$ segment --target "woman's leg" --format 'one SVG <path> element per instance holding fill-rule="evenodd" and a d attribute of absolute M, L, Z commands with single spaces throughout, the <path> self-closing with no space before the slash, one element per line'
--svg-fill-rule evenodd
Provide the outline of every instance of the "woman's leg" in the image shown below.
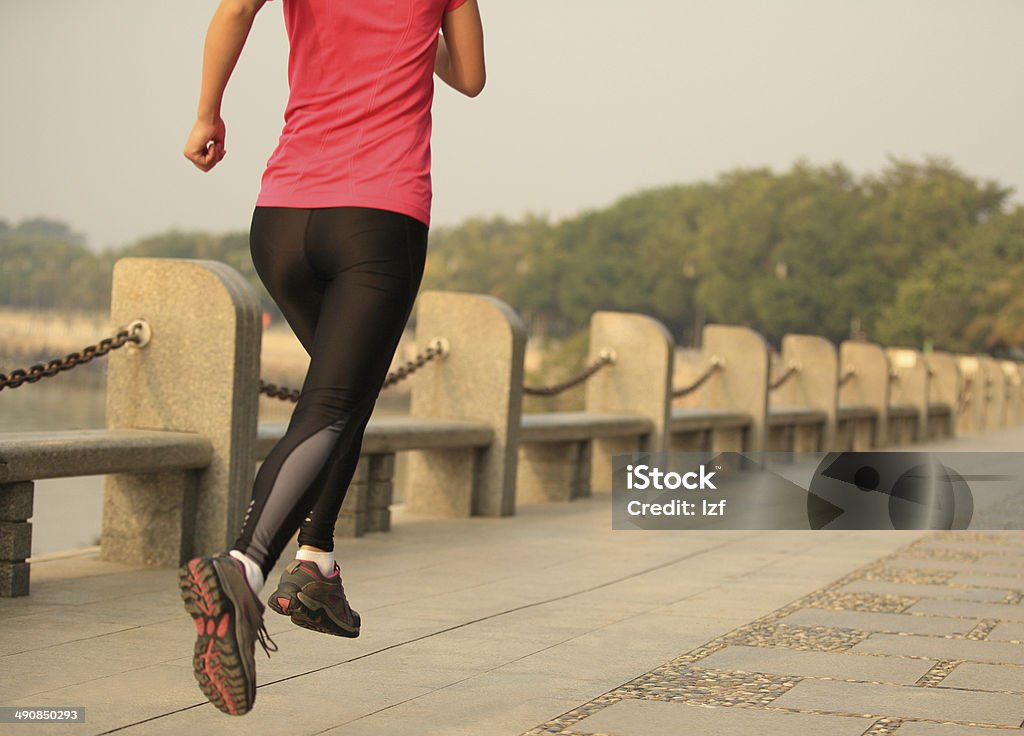
<path fill-rule="evenodd" d="M 250 231 L 250 249 L 256 271 L 307 354 L 312 356 L 315 331 L 319 317 L 326 283 L 305 262 L 305 236 L 311 213 L 310 209 L 292 208 L 258 207 L 254 210 Z M 311 546 L 326 551 L 333 551 L 334 526 L 341 504 L 351 483 L 360 454 L 364 431 L 371 416 L 367 415 L 347 450 L 339 442 L 327 463 L 327 469 L 314 479 L 311 493 L 318 500 L 299 528 L 299 544 Z"/>
<path fill-rule="evenodd" d="M 358 444 L 411 311 L 421 280 L 426 255 L 427 227 L 417 220 L 397 213 L 367 208 L 341 207 L 309 210 L 262 209 L 254 215 L 253 258 L 262 279 L 296 332 L 309 325 L 309 304 L 320 302 L 313 334 L 310 366 L 285 436 L 275 446 L 260 467 L 241 534 L 233 548 L 258 562 L 265 576 L 271 570 L 285 545 L 305 518 L 314 546 L 333 545 L 333 525 L 358 458 Z M 267 236 L 272 232 L 287 234 L 284 238 Z"/>

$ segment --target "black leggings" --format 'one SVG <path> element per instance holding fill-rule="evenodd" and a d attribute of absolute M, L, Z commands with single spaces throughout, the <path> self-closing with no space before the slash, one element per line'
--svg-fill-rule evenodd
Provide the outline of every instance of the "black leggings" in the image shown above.
<path fill-rule="evenodd" d="M 268 576 L 295 530 L 299 529 L 298 543 L 332 551 L 335 522 L 355 470 L 365 429 L 418 292 L 425 264 L 428 226 L 413 217 L 385 210 L 359 207 L 307 208 L 256 207 L 251 223 L 250 248 L 257 273 L 312 360 L 286 432 L 264 460 L 255 479 L 253 494 L 240 535 L 232 547 L 254 559 Z"/>

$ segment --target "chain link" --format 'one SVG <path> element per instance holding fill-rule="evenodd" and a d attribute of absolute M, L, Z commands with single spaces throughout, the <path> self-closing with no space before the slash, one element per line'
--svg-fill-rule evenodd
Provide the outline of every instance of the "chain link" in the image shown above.
<path fill-rule="evenodd" d="M 444 353 L 444 346 L 441 341 L 437 341 L 413 359 L 393 371 L 389 372 L 381 387 L 382 390 L 404 379 L 431 360 Z M 260 380 L 259 392 L 271 397 L 296 403 L 301 392 L 299 389 L 289 388 Z"/>
<path fill-rule="evenodd" d="M 967 376 L 964 381 L 960 394 L 958 398 L 957 415 L 962 414 L 967 407 L 971 403 L 973 378 L 971 376 Z"/>
<path fill-rule="evenodd" d="M 769 384 L 769 391 L 777 389 L 781 386 L 791 377 L 799 371 L 799 365 L 790 365 L 782 375 L 777 379 Z"/>
<path fill-rule="evenodd" d="M 0 372 L 0 390 L 19 387 L 26 383 L 35 383 L 45 377 L 51 377 L 80 365 L 87 363 L 95 358 L 104 356 L 110 351 L 121 347 L 128 343 L 132 343 L 143 346 L 148 338 L 147 331 L 148 327 L 138 321 L 133 323 L 127 328 L 118 330 L 113 337 L 100 340 L 96 345 L 90 345 L 77 352 L 70 353 L 62 359 L 54 359 L 45 364 L 35 364 L 26 370 L 16 368 L 9 376 Z"/>
<path fill-rule="evenodd" d="M 679 397 L 687 395 L 691 393 L 697 389 L 707 381 L 715 371 L 719 370 L 722 366 L 722 361 L 717 358 L 713 358 L 710 365 L 702 375 L 689 385 L 673 389 L 672 394 L 673 397 Z"/>
<path fill-rule="evenodd" d="M 610 351 L 604 350 L 596 361 L 575 376 L 563 382 L 547 386 L 523 386 L 523 392 L 527 395 L 548 396 L 557 394 L 581 384 L 587 380 L 605 365 L 614 362 L 614 356 Z"/>

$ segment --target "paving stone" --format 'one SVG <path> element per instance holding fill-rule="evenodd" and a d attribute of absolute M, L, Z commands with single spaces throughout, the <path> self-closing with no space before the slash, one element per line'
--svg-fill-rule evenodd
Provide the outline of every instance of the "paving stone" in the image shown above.
<path fill-rule="evenodd" d="M 989 574 L 962 572 L 953 576 L 949 582 L 956 585 L 960 585 L 1020 591 L 1024 589 L 1024 573 L 1016 577 L 1002 574 Z"/>
<path fill-rule="evenodd" d="M 886 566 L 901 569 L 920 569 L 925 570 L 936 569 L 988 575 L 1011 576 L 1019 576 L 1023 573 L 1021 564 L 1012 562 L 1001 562 L 990 556 L 984 560 L 977 562 L 969 562 L 936 558 L 918 558 L 906 557 L 893 559 L 886 562 Z"/>
<path fill-rule="evenodd" d="M 1024 605 L 1016 604 L 937 600 L 923 600 L 907 609 L 907 613 L 922 613 L 946 616 L 956 616 L 1024 622 Z"/>
<path fill-rule="evenodd" d="M 586 734 L 612 734 L 616 736 L 677 736 L 688 733 L 721 736 L 791 736 L 795 734 L 814 734 L 818 736 L 860 736 L 871 723 L 865 718 L 786 713 L 742 708 L 713 707 L 645 700 L 624 699 L 574 724 L 571 730 Z"/>
<path fill-rule="evenodd" d="M 971 663 L 967 662 L 957 666 L 950 675 L 941 681 L 938 687 L 946 687 L 970 690 L 1024 692 L 1024 667 L 1012 665 L 995 665 Z"/>
<path fill-rule="evenodd" d="M 993 631 L 989 633 L 988 640 L 993 641 L 1000 641 L 1024 643 L 1024 624 L 1018 623 L 999 623 Z"/>
<path fill-rule="evenodd" d="M 853 611 L 836 611 L 809 608 L 799 610 L 779 620 L 781 624 L 808 626 L 819 626 L 880 632 L 940 635 L 965 634 L 974 628 L 978 622 L 965 619 L 924 616 L 912 616 L 905 614 L 880 613 Z"/>
<path fill-rule="evenodd" d="M 841 592 L 860 593 L 871 593 L 909 597 L 947 599 L 996 603 L 1005 601 L 1007 590 L 961 587 L 938 585 L 900 583 L 881 581 L 858 580 L 840 589 Z"/>
<path fill-rule="evenodd" d="M 887 634 L 876 634 L 853 646 L 850 651 L 855 652 L 871 652 L 885 654 L 981 662 L 1024 665 L 1024 647 L 1018 644 L 988 641 L 980 641 L 921 636 L 903 636 Z"/>
<path fill-rule="evenodd" d="M 948 721 L 960 721 L 999 726 L 1018 726 L 1024 719 L 1024 698 L 1015 695 L 893 685 L 858 683 L 808 679 L 800 682 L 792 689 L 774 701 L 772 705 L 783 708 L 808 709 L 826 712 L 858 713 L 880 717 L 915 718 Z"/>
<path fill-rule="evenodd" d="M 761 647 L 739 646 L 728 646 L 698 661 L 693 666 L 711 669 L 757 673 L 775 673 L 795 676 L 844 679 L 903 684 L 914 684 L 937 663 L 933 661 L 870 656 L 829 652 L 819 652 Z"/>
<path fill-rule="evenodd" d="M 1020 736 L 1022 732 L 1018 729 L 1011 730 L 965 726 L 950 724 L 944 724 L 909 721 L 903 723 L 897 732 L 897 736 Z"/>
<path fill-rule="evenodd" d="M 977 551 L 982 553 L 1007 551 L 1019 554 L 1024 554 L 1024 544 L 1013 539 L 1000 539 L 996 542 L 957 542 L 957 540 L 934 537 L 923 543 L 913 546 L 913 550 L 929 550 L 933 549 L 950 550 L 960 550 Z"/>
<path fill-rule="evenodd" d="M 977 550 L 982 556 L 982 560 L 985 564 L 989 562 L 999 564 L 1024 565 L 1024 549 L 1014 549 L 1002 547 L 998 549 L 988 550 Z"/>

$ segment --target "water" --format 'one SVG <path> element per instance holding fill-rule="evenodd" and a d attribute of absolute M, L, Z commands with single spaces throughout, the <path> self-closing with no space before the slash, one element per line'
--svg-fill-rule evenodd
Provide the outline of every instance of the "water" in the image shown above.
<path fill-rule="evenodd" d="M 40 381 L 0 392 L 0 434 L 105 428 L 105 371 L 101 365 L 91 363 Z M 32 555 L 36 556 L 99 544 L 101 528 L 104 476 L 78 477 L 35 481 L 32 542 Z M 260 421 L 288 421 L 293 403 L 260 398 Z M 376 416 L 408 413 L 407 396 L 385 393 L 379 397 L 375 410 Z"/>
<path fill-rule="evenodd" d="M 40 381 L 0 392 L 0 432 L 9 433 L 104 428 L 104 372 L 101 367 L 88 364 Z M 39 480 L 35 483 L 32 543 L 32 556 L 98 544 L 101 526 L 103 487 L 103 476 Z"/>

